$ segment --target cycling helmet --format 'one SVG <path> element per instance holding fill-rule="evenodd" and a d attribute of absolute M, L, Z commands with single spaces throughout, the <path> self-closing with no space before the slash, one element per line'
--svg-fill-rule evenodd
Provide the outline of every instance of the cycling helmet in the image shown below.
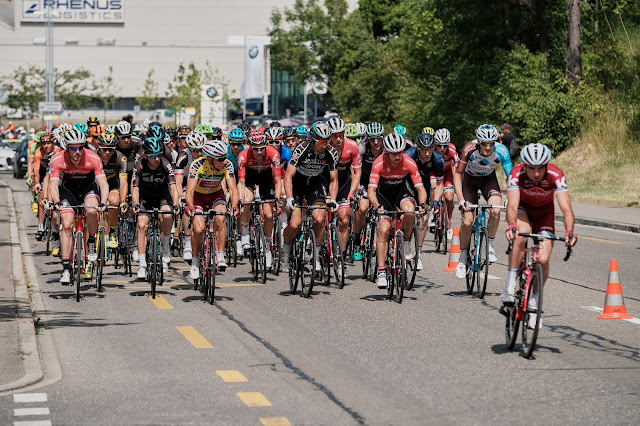
<path fill-rule="evenodd" d="M 345 131 L 345 122 L 339 117 L 332 117 L 332 118 L 328 120 L 326 124 L 328 125 L 330 129 L 332 134 L 340 133 Z"/>
<path fill-rule="evenodd" d="M 221 128 L 217 127 L 211 127 L 211 131 L 210 136 L 214 139 L 220 139 L 223 133 Z"/>
<path fill-rule="evenodd" d="M 74 125 L 75 129 L 79 130 L 81 132 L 86 133 L 88 129 L 87 125 L 84 123 L 77 123 Z"/>
<path fill-rule="evenodd" d="M 159 139 L 164 139 L 165 134 L 165 130 L 159 122 L 152 122 L 151 124 L 150 122 L 148 129 L 146 133 L 147 136 L 156 137 L 161 138 Z"/>
<path fill-rule="evenodd" d="M 226 159 L 227 149 L 226 145 L 223 141 L 214 140 L 208 141 L 203 145 L 202 150 L 204 156 L 208 157 L 212 157 L 218 159 Z"/>
<path fill-rule="evenodd" d="M 185 125 L 182 125 L 177 128 L 177 132 L 180 137 L 185 137 L 191 132 L 191 128 L 190 127 Z"/>
<path fill-rule="evenodd" d="M 296 129 L 293 127 L 286 127 L 283 131 L 283 137 L 286 139 L 291 138 L 296 136 Z"/>
<path fill-rule="evenodd" d="M 177 130 L 171 127 L 167 127 L 168 128 L 165 128 L 166 137 L 167 135 L 170 139 L 171 140 L 177 139 L 178 137 L 178 135 Z"/>
<path fill-rule="evenodd" d="M 144 138 L 142 146 L 144 153 L 148 155 L 156 155 L 161 153 L 164 149 L 163 142 L 163 138 L 155 136 L 148 136 Z"/>
<path fill-rule="evenodd" d="M 200 150 L 204 144 L 207 140 L 206 136 L 202 133 L 197 130 L 194 130 L 187 136 L 186 141 L 188 147 L 193 150 Z"/>
<path fill-rule="evenodd" d="M 450 142 L 450 134 L 449 130 L 445 128 L 441 128 L 441 129 L 436 130 L 434 138 L 437 145 L 448 145 Z"/>
<path fill-rule="evenodd" d="M 131 136 L 132 131 L 131 124 L 127 121 L 121 120 L 123 121 L 118 122 L 115 127 L 116 131 L 115 132 L 117 136 Z"/>
<path fill-rule="evenodd" d="M 87 125 L 94 124 L 100 125 L 100 120 L 95 116 L 90 116 L 87 120 Z"/>
<path fill-rule="evenodd" d="M 378 136 L 382 136 L 384 132 L 384 127 L 381 123 L 377 122 L 371 122 L 367 127 L 367 132 L 368 136 L 373 137 Z"/>
<path fill-rule="evenodd" d="M 396 125 L 393 130 L 393 132 L 401 136 L 405 136 L 406 132 L 406 128 L 404 126 L 400 125 Z"/>
<path fill-rule="evenodd" d="M 354 123 L 347 123 L 345 126 L 345 137 L 354 139 L 358 136 L 358 132 L 357 125 Z"/>
<path fill-rule="evenodd" d="M 70 130 L 73 128 L 69 123 L 62 123 L 58 128 L 60 132 L 61 135 Z"/>
<path fill-rule="evenodd" d="M 521 159 L 523 163 L 529 166 L 534 166 L 545 165 L 549 163 L 551 159 L 552 155 L 550 149 L 546 146 L 540 143 L 533 143 L 525 146 L 520 154 Z"/>
<path fill-rule="evenodd" d="M 422 133 L 424 133 L 429 134 L 433 136 L 435 133 L 434 129 L 430 127 L 425 127 L 422 129 Z"/>
<path fill-rule="evenodd" d="M 276 127 L 282 127 L 279 121 L 271 121 L 273 122 L 269 123 L 269 127 L 271 128 Z"/>
<path fill-rule="evenodd" d="M 41 144 L 47 142 L 54 142 L 55 138 L 54 133 L 48 132 L 41 132 L 40 138 L 40 142 Z"/>
<path fill-rule="evenodd" d="M 406 142 L 404 137 L 395 133 L 391 133 L 384 138 L 384 148 L 386 152 L 391 153 L 396 153 L 403 152 L 406 146 Z"/>
<path fill-rule="evenodd" d="M 278 143 L 283 139 L 284 135 L 284 133 L 281 128 L 277 127 L 272 127 L 268 129 L 267 129 L 265 133 L 266 138 L 268 142 L 278 142 Z"/>
<path fill-rule="evenodd" d="M 60 128 L 54 128 L 52 132 L 53 138 L 54 136 L 54 141 L 55 141 L 59 140 L 60 136 L 61 133 Z"/>
<path fill-rule="evenodd" d="M 305 137 L 309 136 L 309 130 L 303 125 L 301 125 L 296 128 L 296 134 L 298 137 L 302 137 L 307 138 Z"/>
<path fill-rule="evenodd" d="M 239 129 L 244 132 L 248 134 L 251 130 L 251 125 L 247 122 L 242 122 L 236 127 Z"/>
<path fill-rule="evenodd" d="M 433 147 L 434 145 L 434 138 L 435 137 L 430 134 L 426 133 L 420 133 L 416 138 L 415 143 L 418 148 L 426 148 Z"/>
<path fill-rule="evenodd" d="M 238 127 L 233 129 L 228 133 L 228 137 L 231 142 L 244 142 L 246 138 L 246 135 L 244 131 Z"/>
<path fill-rule="evenodd" d="M 40 142 L 41 135 L 45 132 L 43 131 L 38 131 L 35 135 L 35 140 L 36 142 Z"/>
<path fill-rule="evenodd" d="M 146 129 L 148 128 L 151 122 L 150 120 L 144 120 L 142 124 L 142 127 Z"/>
<path fill-rule="evenodd" d="M 114 148 L 117 144 L 117 140 L 114 133 L 104 133 L 99 136 L 98 137 L 98 143 L 99 147 Z"/>
<path fill-rule="evenodd" d="M 250 145 L 253 147 L 260 147 L 265 145 L 266 140 L 264 131 L 260 129 L 255 129 L 257 130 L 252 130 L 250 133 Z"/>
<path fill-rule="evenodd" d="M 86 141 L 86 137 L 85 133 L 77 129 L 73 129 L 65 132 L 64 137 L 65 146 L 70 145 L 75 145 L 84 144 Z"/>
<path fill-rule="evenodd" d="M 202 125 L 197 126 L 195 130 L 198 131 L 204 135 L 211 135 L 212 131 L 211 130 L 211 126 L 204 124 L 200 124 Z"/>
<path fill-rule="evenodd" d="M 361 122 L 357 122 L 359 123 L 356 123 L 357 128 L 357 132 L 359 136 L 366 136 L 367 134 L 368 128 L 367 130 L 367 125 Z"/>
<path fill-rule="evenodd" d="M 134 130 L 132 133 L 132 140 L 135 138 L 139 140 L 141 140 L 143 139 L 145 135 L 144 134 L 141 130 Z"/>
<path fill-rule="evenodd" d="M 309 133 L 312 139 L 317 140 L 315 141 L 322 140 L 328 140 L 331 136 L 332 132 L 329 126 L 325 123 L 320 121 L 314 123 L 311 127 Z"/>
<path fill-rule="evenodd" d="M 498 139 L 498 132 L 494 126 L 487 124 L 483 124 L 477 129 L 476 136 L 477 140 L 481 143 L 486 142 L 496 142 Z"/>
<path fill-rule="evenodd" d="M 109 133 L 114 134 L 115 132 L 115 125 L 111 124 L 113 125 L 109 125 L 105 126 L 105 130 L 104 131 L 105 133 Z"/>

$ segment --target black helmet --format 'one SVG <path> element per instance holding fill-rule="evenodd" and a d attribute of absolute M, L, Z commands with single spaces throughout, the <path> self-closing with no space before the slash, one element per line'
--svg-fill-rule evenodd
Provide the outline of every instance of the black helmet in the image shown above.
<path fill-rule="evenodd" d="M 418 148 L 426 148 L 433 147 L 435 144 L 434 136 L 428 133 L 420 133 L 416 138 L 415 143 Z"/>
<path fill-rule="evenodd" d="M 221 128 L 217 127 L 212 127 L 211 130 L 211 135 L 213 139 L 219 139 L 222 135 L 223 133 Z"/>
<path fill-rule="evenodd" d="M 160 139 L 164 139 L 165 135 L 165 130 L 159 122 L 152 122 L 151 124 L 150 122 L 147 132 L 147 136 L 155 137 L 159 137 Z"/>
<path fill-rule="evenodd" d="M 269 127 L 282 127 L 279 121 L 272 121 L 269 125 Z"/>
<path fill-rule="evenodd" d="M 248 122 L 242 121 L 237 127 L 247 134 L 251 131 L 251 126 Z"/>
<path fill-rule="evenodd" d="M 163 151 L 164 147 L 163 143 L 165 138 L 161 138 L 147 135 L 144 140 L 142 146 L 144 153 L 150 155 L 159 154 Z"/>

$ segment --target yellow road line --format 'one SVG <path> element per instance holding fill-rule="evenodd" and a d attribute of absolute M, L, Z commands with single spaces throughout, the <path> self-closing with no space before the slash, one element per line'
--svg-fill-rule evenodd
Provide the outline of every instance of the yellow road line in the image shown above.
<path fill-rule="evenodd" d="M 261 392 L 238 392 L 237 395 L 242 401 L 242 402 L 249 407 L 259 407 L 270 406 L 272 405 Z"/>
<path fill-rule="evenodd" d="M 288 420 L 286 417 L 268 417 L 264 418 L 260 417 L 260 422 L 265 426 L 290 426 L 292 425 Z"/>
<path fill-rule="evenodd" d="M 589 240 L 606 243 L 618 245 L 622 243 L 619 242 L 602 239 L 591 237 L 585 237 L 587 236 L 581 238 L 583 238 Z"/>
<path fill-rule="evenodd" d="M 216 370 L 216 373 L 221 377 L 224 382 L 248 382 L 247 378 L 243 374 L 236 370 Z"/>
<path fill-rule="evenodd" d="M 156 298 L 155 299 L 151 298 L 151 294 L 147 294 L 150 299 L 158 309 L 174 309 L 174 308 L 162 295 L 158 294 L 156 294 Z"/>
<path fill-rule="evenodd" d="M 196 331 L 194 327 L 190 326 L 176 326 L 179 332 L 196 348 L 202 349 L 209 348 L 209 349 L 214 347 L 197 331 Z"/>

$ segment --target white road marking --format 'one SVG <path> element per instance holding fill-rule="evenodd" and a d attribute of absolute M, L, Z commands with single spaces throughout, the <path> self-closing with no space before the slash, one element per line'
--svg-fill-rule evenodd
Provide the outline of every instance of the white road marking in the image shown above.
<path fill-rule="evenodd" d="M 40 420 L 36 421 L 22 421 L 14 422 L 13 425 L 16 426 L 52 426 L 52 422 L 49 420 Z"/>
<path fill-rule="evenodd" d="M 583 306 L 583 308 L 592 311 L 597 312 L 601 312 L 605 309 L 595 306 Z M 636 324 L 640 325 L 640 319 L 633 317 L 635 318 L 627 319 L 623 319 L 626 321 Z"/>
<path fill-rule="evenodd" d="M 21 393 L 19 394 L 14 394 L 14 403 L 18 403 L 39 402 L 47 402 L 47 397 L 46 393 Z"/>
<path fill-rule="evenodd" d="M 489 279 L 487 280 L 499 280 L 503 278 L 489 274 L 487 278 Z M 481 277 L 484 277 L 484 273 L 480 273 Z"/>
<path fill-rule="evenodd" d="M 14 416 L 18 416 L 39 415 L 47 415 L 51 414 L 48 407 L 35 407 L 31 408 L 18 408 L 14 409 Z"/>

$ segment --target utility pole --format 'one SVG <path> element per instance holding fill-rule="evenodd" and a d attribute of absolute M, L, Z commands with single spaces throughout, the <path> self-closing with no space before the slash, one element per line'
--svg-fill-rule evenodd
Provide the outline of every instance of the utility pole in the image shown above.
<path fill-rule="evenodd" d="M 47 102 L 51 102 L 55 101 L 54 88 L 54 68 L 53 64 L 54 60 L 53 53 L 53 19 L 52 8 L 50 5 L 47 9 L 46 16 L 46 82 L 45 97 Z M 47 126 L 50 131 L 52 127 L 52 121 L 47 119 Z"/>

